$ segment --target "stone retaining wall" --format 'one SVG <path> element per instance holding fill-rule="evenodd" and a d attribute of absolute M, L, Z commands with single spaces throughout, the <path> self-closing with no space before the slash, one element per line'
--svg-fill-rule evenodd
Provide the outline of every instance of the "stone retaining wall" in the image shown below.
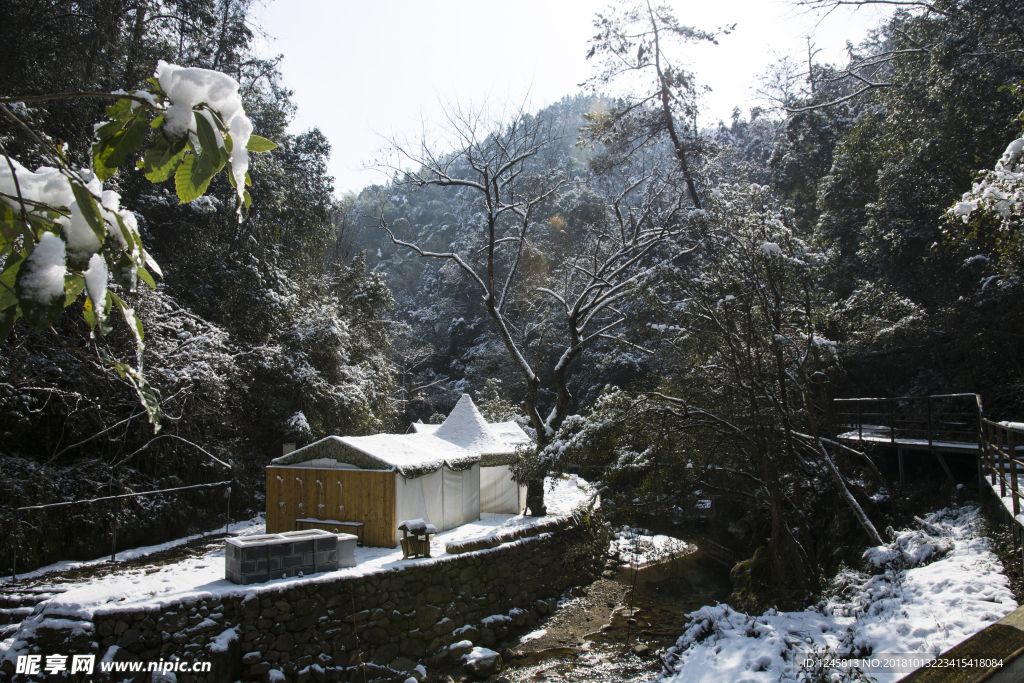
<path fill-rule="evenodd" d="M 248 594 L 221 598 L 207 597 L 161 609 L 114 612 L 95 616 L 92 624 L 100 655 L 117 660 L 147 661 L 177 659 L 214 662 L 210 674 L 177 674 L 178 683 L 197 681 L 275 680 L 278 670 L 289 680 L 342 681 L 406 680 L 418 660 L 438 666 L 446 659 L 448 644 L 467 639 L 477 645 L 496 647 L 507 635 L 509 627 L 532 625 L 538 616 L 552 610 L 556 598 L 569 587 L 594 580 L 601 569 L 608 536 L 599 525 L 567 525 L 563 529 L 497 547 L 425 562 L 410 562 L 407 566 L 365 576 L 314 581 L 282 588 L 253 586 Z M 0 679 L 11 680 L 13 672 L 4 667 Z M 494 615 L 506 615 L 509 619 L 484 620 Z M 43 654 L 72 652 L 51 649 Z"/>

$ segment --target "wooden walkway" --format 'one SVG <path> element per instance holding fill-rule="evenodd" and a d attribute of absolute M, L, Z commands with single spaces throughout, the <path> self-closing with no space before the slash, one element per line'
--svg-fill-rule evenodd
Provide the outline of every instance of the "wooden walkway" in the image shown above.
<path fill-rule="evenodd" d="M 838 438 L 845 441 L 860 441 L 892 446 L 905 450 L 918 450 L 978 455 L 980 447 L 978 441 L 954 441 L 934 440 L 930 443 L 926 438 L 896 437 L 890 434 L 890 427 L 871 425 L 863 425 L 860 431 L 854 430 L 839 434 Z"/>
<path fill-rule="evenodd" d="M 833 424 L 838 426 L 838 439 L 845 442 L 856 442 L 890 446 L 897 450 L 901 485 L 905 482 L 904 465 L 904 453 L 910 451 L 925 451 L 933 453 L 949 479 L 955 479 L 943 455 L 952 454 L 977 456 L 980 452 L 979 430 L 982 418 L 981 400 L 977 394 L 947 394 L 912 397 L 835 399 L 832 404 Z"/>
<path fill-rule="evenodd" d="M 934 454 L 949 478 L 954 478 L 943 456 L 948 454 L 969 455 L 976 457 L 980 493 L 992 492 L 1001 503 L 1015 539 L 1024 539 L 1024 489 L 1024 428 L 1012 427 L 983 418 L 980 396 L 973 394 L 949 394 L 915 397 L 837 399 L 833 401 L 833 424 L 838 425 L 838 439 L 845 442 L 888 446 L 896 449 L 899 461 L 900 483 L 904 483 L 904 452 L 925 451 Z"/>

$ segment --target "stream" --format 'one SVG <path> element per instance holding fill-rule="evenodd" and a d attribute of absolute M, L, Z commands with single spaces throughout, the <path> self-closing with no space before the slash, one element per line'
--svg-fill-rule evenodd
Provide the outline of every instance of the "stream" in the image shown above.
<path fill-rule="evenodd" d="M 527 652 L 526 656 L 509 663 L 504 675 L 516 683 L 543 681 L 599 681 L 606 683 L 652 681 L 665 670 L 655 652 L 674 644 L 687 625 L 686 615 L 704 606 L 726 601 L 731 591 L 728 568 L 699 550 L 676 562 L 670 573 L 655 574 L 653 569 L 647 570 L 639 579 L 635 588 L 626 592 L 608 623 L 584 637 L 582 643 Z M 635 654 L 633 647 L 646 644 L 650 651 L 644 655 Z M 538 627 L 555 619 L 567 606 L 561 608 Z M 617 579 L 628 588 L 629 576 Z"/>

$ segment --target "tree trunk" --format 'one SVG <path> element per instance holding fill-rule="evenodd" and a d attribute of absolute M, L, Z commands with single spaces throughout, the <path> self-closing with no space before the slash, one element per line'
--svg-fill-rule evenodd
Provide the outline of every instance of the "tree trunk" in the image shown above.
<path fill-rule="evenodd" d="M 546 507 L 544 503 L 544 478 L 528 480 L 527 489 L 527 515 L 539 517 L 546 515 Z"/>

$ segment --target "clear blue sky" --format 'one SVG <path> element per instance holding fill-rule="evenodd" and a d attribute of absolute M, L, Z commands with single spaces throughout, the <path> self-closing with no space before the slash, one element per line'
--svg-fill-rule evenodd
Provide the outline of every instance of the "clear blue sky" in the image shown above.
<path fill-rule="evenodd" d="M 607 8 L 607 0 L 517 0 L 508 3 L 485 0 L 275 0 L 254 16 L 271 39 L 263 47 L 265 54 L 284 53 L 282 68 L 286 84 L 294 90 L 299 112 L 293 127 L 295 133 L 317 125 L 333 144 L 331 167 L 339 194 L 383 180 L 380 174 L 362 169 L 382 143 L 380 136 L 416 137 L 424 121 L 439 119 L 444 101 L 500 103 L 528 99 L 533 111 L 578 91 L 578 84 L 593 74 L 594 64 L 585 60 L 594 12 Z M 883 15 L 879 9 L 839 10 L 824 18 L 778 0 L 669 0 L 681 22 L 709 31 L 735 22 L 736 30 L 717 45 L 693 46 L 685 55 L 699 82 L 713 88 L 704 103 L 706 124 L 728 119 L 735 105 L 745 111 L 757 103 L 754 91 L 767 67 L 785 53 L 805 61 L 808 35 L 821 51 L 818 58 L 842 64 L 846 41 L 859 42 Z"/>

